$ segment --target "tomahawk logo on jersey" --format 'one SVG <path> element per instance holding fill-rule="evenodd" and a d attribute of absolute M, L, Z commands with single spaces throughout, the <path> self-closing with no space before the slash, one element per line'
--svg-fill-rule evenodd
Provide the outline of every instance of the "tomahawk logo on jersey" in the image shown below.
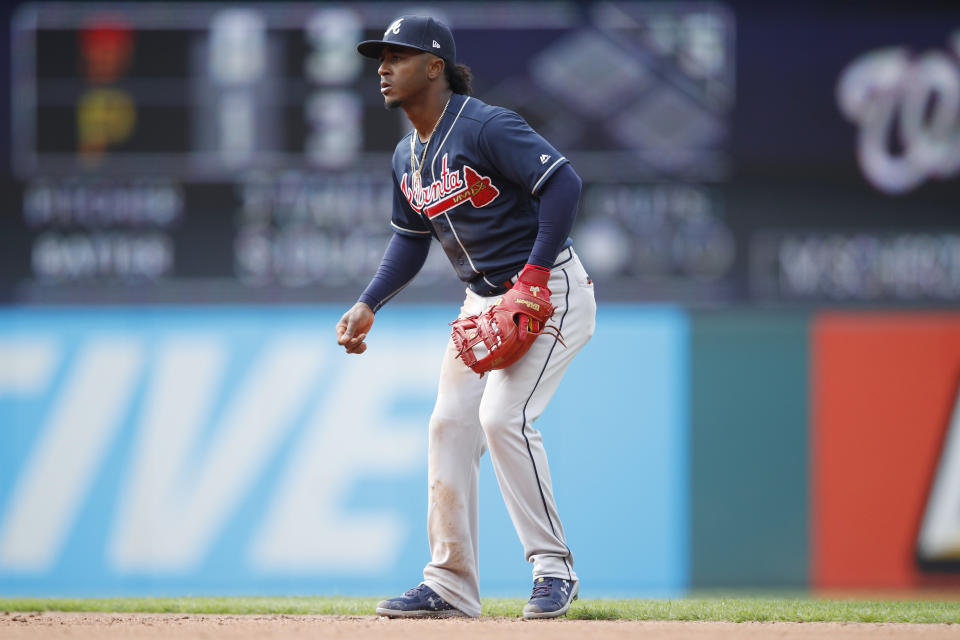
<path fill-rule="evenodd" d="M 519 271 L 527 261 L 538 231 L 539 205 L 537 194 L 550 175 L 567 160 L 516 113 L 503 108 L 491 106 L 473 97 L 454 94 L 445 115 L 436 130 L 419 176 L 411 167 L 410 138 L 405 136 L 398 144 L 393 159 L 395 195 L 391 225 L 398 234 L 414 236 L 433 235 L 439 240 L 460 278 L 478 293 L 501 284 Z M 421 157 L 424 145 L 416 140 L 414 157 Z M 570 245 L 569 238 L 561 249 Z"/>
<path fill-rule="evenodd" d="M 470 202 L 476 208 L 486 206 L 498 196 L 500 191 L 492 182 L 489 177 L 479 175 L 470 165 L 464 165 L 463 170 L 464 178 L 461 180 L 459 171 L 450 172 L 448 168 L 448 158 L 446 153 L 443 158 L 440 178 L 426 187 L 421 186 L 420 181 L 415 175 L 412 188 L 407 186 L 407 173 L 403 175 L 400 182 L 400 189 L 413 209 L 431 218 L 446 212 L 466 202 Z"/>

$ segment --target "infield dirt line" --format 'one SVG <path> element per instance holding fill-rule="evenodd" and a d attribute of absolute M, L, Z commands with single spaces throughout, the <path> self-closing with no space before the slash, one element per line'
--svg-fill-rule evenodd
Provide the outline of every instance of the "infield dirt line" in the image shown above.
<path fill-rule="evenodd" d="M 527 621 L 511 618 L 491 618 L 447 620 L 390 620 L 373 616 L 201 615 L 168 614 L 40 613 L 11 613 L 0 615 L 0 637 L 11 640 L 45 638 L 97 639 L 104 638 L 182 639 L 195 637 L 208 639 L 315 638 L 341 638 L 381 640 L 417 640 L 513 638 L 547 640 L 650 638 L 673 640 L 717 638 L 771 638 L 799 639 L 918 638 L 931 639 L 960 637 L 960 626 L 945 624 L 842 623 L 724 622 L 550 620 Z"/>

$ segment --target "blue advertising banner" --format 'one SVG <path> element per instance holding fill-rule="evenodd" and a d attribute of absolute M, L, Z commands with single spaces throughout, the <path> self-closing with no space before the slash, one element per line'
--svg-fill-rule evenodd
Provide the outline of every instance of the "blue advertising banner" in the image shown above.
<path fill-rule="evenodd" d="M 223 308 L 8 309 L 0 313 L 0 557 L 0 595 L 140 595 L 302 593 L 388 595 L 416 584 L 429 557 L 426 540 L 426 435 L 450 313 L 442 307 L 397 307 L 380 313 L 365 355 L 348 358 L 335 344 L 333 327 L 342 310 L 333 307 Z M 573 365 L 538 427 L 544 434 L 560 509 L 586 593 L 597 595 L 675 593 L 688 585 L 688 518 L 687 319 L 669 308 L 601 308 L 596 336 Z M 525 595 L 530 575 L 488 462 L 484 460 L 481 485 L 481 572 L 484 595 Z"/>

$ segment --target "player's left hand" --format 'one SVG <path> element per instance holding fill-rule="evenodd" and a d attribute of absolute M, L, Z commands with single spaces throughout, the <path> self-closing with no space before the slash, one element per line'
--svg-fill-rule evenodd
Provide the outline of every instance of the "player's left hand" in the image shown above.
<path fill-rule="evenodd" d="M 550 300 L 551 293 L 547 285 L 550 273 L 548 269 L 528 264 L 521 273 L 517 283 L 493 306 L 481 314 L 458 319 L 452 323 L 452 339 L 458 352 L 457 357 L 481 376 L 491 370 L 507 368 L 516 362 L 527 353 L 536 339 L 545 332 L 555 336 L 563 345 L 559 330 L 555 327 L 546 327 L 545 323 L 551 318 L 555 310 Z"/>
<path fill-rule="evenodd" d="M 528 326 L 533 333 L 539 334 L 554 312 L 554 308 L 551 302 L 551 292 L 548 286 L 550 275 L 550 269 L 531 264 L 527 264 L 520 273 L 516 284 L 503 295 L 499 305 L 520 312 L 528 318 Z"/>
<path fill-rule="evenodd" d="M 347 353 L 363 354 L 366 350 L 367 346 L 364 341 L 374 321 L 374 313 L 366 303 L 358 302 L 344 314 L 336 326 L 338 344 L 344 347 Z"/>

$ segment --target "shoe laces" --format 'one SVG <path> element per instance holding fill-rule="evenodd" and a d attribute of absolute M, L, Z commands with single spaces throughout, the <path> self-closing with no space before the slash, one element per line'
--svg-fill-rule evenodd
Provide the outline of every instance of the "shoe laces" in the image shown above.
<path fill-rule="evenodd" d="M 407 597 L 419 596 L 423 589 L 429 589 L 425 584 L 421 584 L 417 586 L 408 590 L 404 594 L 404 596 Z"/>
<path fill-rule="evenodd" d="M 538 580 L 534 583 L 533 593 L 532 591 L 531 599 L 550 597 L 552 590 L 552 580 L 548 579 L 542 581 Z"/>

